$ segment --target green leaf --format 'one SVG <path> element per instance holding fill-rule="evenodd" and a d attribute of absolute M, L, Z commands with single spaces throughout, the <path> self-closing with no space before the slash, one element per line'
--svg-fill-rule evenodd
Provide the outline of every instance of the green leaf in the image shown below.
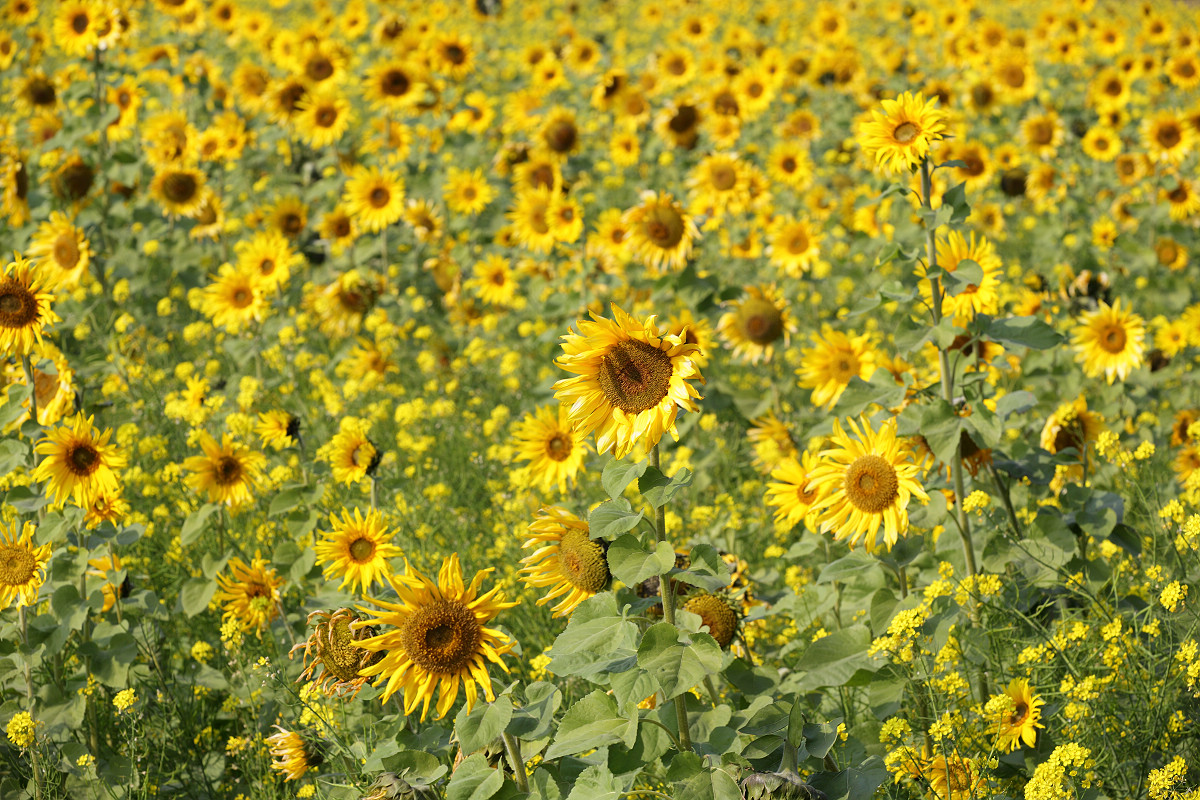
<path fill-rule="evenodd" d="M 502 789 L 504 781 L 503 771 L 489 766 L 486 757 L 481 753 L 476 753 L 464 760 L 454 772 L 446 789 L 446 800 L 488 800 Z"/>
<path fill-rule="evenodd" d="M 644 542 L 632 534 L 624 534 L 615 540 L 609 548 L 607 555 L 609 570 L 615 578 L 628 586 L 633 586 L 647 579 L 664 573 L 672 569 L 675 559 L 673 548 L 666 542 L 655 542 L 649 534 Z"/>
<path fill-rule="evenodd" d="M 642 511 L 634 512 L 628 500 L 624 498 L 620 498 L 603 502 L 590 513 L 588 520 L 591 538 L 595 539 L 599 538 L 612 539 L 636 527 L 643 517 Z"/>
<path fill-rule="evenodd" d="M 710 592 L 715 592 L 729 585 L 730 575 L 728 566 L 721 558 L 716 548 L 706 543 L 694 546 L 689 555 L 690 566 L 686 569 L 671 569 L 670 576 L 675 580 L 698 587 Z"/>
<path fill-rule="evenodd" d="M 494 702 L 476 705 L 474 709 L 468 711 L 466 704 L 455 719 L 455 731 L 464 753 L 472 753 L 482 749 L 493 741 L 500 738 L 513 716 L 513 705 L 509 696 L 501 695 Z"/>
<path fill-rule="evenodd" d="M 636 738 L 638 716 L 626 717 L 619 713 L 616 701 L 604 691 L 597 689 L 573 705 L 563 717 L 553 743 L 543 756 L 546 761 L 565 756 L 579 753 L 609 744 L 624 743 L 631 748 Z"/>
<path fill-rule="evenodd" d="M 886 408 L 896 406 L 904 399 L 906 387 L 895 382 L 886 370 L 878 369 L 873 373 L 870 381 L 864 381 L 857 376 L 852 377 L 836 404 L 840 415 L 855 416 L 861 414 L 869 405 L 876 404 Z"/>
<path fill-rule="evenodd" d="M 302 504 L 306 505 L 320 499 L 324 492 L 324 487 L 310 487 L 303 485 L 295 485 L 283 489 L 271 501 L 268 512 L 268 516 L 276 516 L 291 510 Z"/>
<path fill-rule="evenodd" d="M 871 640 L 869 629 L 863 625 L 855 625 L 835 632 L 812 643 L 805 651 L 796 667 L 797 672 L 808 672 L 799 684 L 806 690 L 827 686 L 843 686 L 859 669 L 877 669 L 883 661 L 866 654 Z"/>
<path fill-rule="evenodd" d="M 216 591 L 218 585 L 215 581 L 202 578 L 192 578 L 185 583 L 180 593 L 180 598 L 183 610 L 188 617 L 193 617 L 205 610 Z"/>
<path fill-rule="evenodd" d="M 585 769 L 577 778 L 566 800 L 619 800 L 623 792 L 623 786 L 604 765 L 592 765 Z"/>
<path fill-rule="evenodd" d="M 1025 390 L 1011 392 L 996 400 L 996 415 L 1003 420 L 1014 414 L 1021 413 L 1033 407 L 1037 401 L 1033 393 Z"/>
<path fill-rule="evenodd" d="M 615 599 L 611 593 L 607 592 L 595 596 L 581 604 L 572 615 L 565 631 L 558 636 L 549 652 L 552 660 L 548 667 L 555 675 L 565 676 L 570 675 L 595 676 L 599 683 L 600 676 L 607 677 L 607 672 L 620 671 L 614 667 L 625 661 L 635 662 L 637 637 L 637 626 L 631 621 L 617 614 Z M 623 667 L 628 670 L 632 663 Z"/>
<path fill-rule="evenodd" d="M 705 677 L 719 671 L 722 663 L 721 650 L 712 637 L 705 633 L 683 634 L 675 626 L 662 621 L 650 627 L 646 632 L 638 648 L 637 662 L 639 666 L 655 677 L 667 700 L 675 697 L 701 682 Z"/>
<path fill-rule="evenodd" d="M 839 718 L 828 722 L 820 723 L 808 723 L 803 726 L 803 740 L 810 756 L 822 758 L 828 753 L 838 739 L 838 727 L 842 720 Z"/>
<path fill-rule="evenodd" d="M 847 555 L 832 562 L 823 567 L 817 580 L 818 584 L 832 583 L 839 580 L 844 581 L 849 577 L 861 574 L 864 569 L 870 569 L 877 566 L 877 562 L 874 557 L 862 551 L 854 550 Z"/>
<path fill-rule="evenodd" d="M 56 589 L 51 599 L 51 608 L 56 619 L 70 630 L 80 630 L 88 616 L 89 606 L 81 600 L 77 586 L 69 584 L 63 584 Z"/>
<path fill-rule="evenodd" d="M 645 473 L 639 480 L 639 490 L 648 502 L 655 508 L 659 508 L 665 505 L 680 491 L 692 484 L 692 472 L 687 469 L 682 469 L 677 473 L 669 478 L 656 468 L 648 467 Z"/>
<path fill-rule="evenodd" d="M 509 734 L 523 740 L 530 741 L 548 736 L 552 727 L 553 718 L 563 700 L 563 695 L 560 689 L 552 683 L 539 681 L 525 687 L 525 704 L 515 710 L 506 730 Z"/>
<path fill-rule="evenodd" d="M 1044 350 L 1052 348 L 1064 341 L 1064 337 L 1039 318 L 1032 316 L 992 319 L 985 328 L 985 334 L 989 339 L 1007 346 L 1025 347 L 1037 350 Z"/>
<path fill-rule="evenodd" d="M 602 473 L 602 484 L 605 491 L 613 500 L 622 496 L 628 485 L 645 473 L 650 461 L 646 459 L 636 462 L 613 458 L 605 466 Z"/>
<path fill-rule="evenodd" d="M 217 504 L 206 503 L 188 516 L 180 530 L 180 536 L 181 544 L 185 546 L 195 541 L 205 529 L 208 520 L 219 508 Z"/>
<path fill-rule="evenodd" d="M 960 442 L 963 428 L 963 420 L 955 412 L 954 407 L 940 398 L 923 412 L 920 430 L 934 455 L 940 461 L 948 465 L 952 462 Z"/>
<path fill-rule="evenodd" d="M 967 220 L 971 210 L 966 198 L 966 188 L 965 183 L 960 183 L 944 193 L 942 200 L 942 208 L 951 208 L 949 219 L 950 224 L 961 224 Z"/>
<path fill-rule="evenodd" d="M 978 288 L 983 282 L 984 274 L 981 266 L 974 259 L 961 259 L 953 270 L 944 272 L 943 285 L 947 293 L 951 296 L 956 296 L 971 288 Z"/>
<path fill-rule="evenodd" d="M 804 713 L 804 704 L 797 698 L 793 703 L 789 714 L 787 732 L 787 740 L 791 746 L 798 747 L 804 743 L 804 729 L 806 721 Z"/>
<path fill-rule="evenodd" d="M 24 465 L 29 453 L 29 443 L 16 439 L 7 439 L 0 441 L 0 473 L 7 474 Z"/>

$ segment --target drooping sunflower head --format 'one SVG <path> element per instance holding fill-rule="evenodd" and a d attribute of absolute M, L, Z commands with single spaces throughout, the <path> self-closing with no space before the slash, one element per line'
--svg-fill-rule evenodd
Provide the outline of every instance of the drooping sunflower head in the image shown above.
<path fill-rule="evenodd" d="M 272 763 L 271 768 L 283 774 L 286 781 L 299 780 L 311 768 L 324 763 L 324 757 L 318 745 L 318 740 L 315 734 L 302 735 L 298 732 L 286 730 L 276 725 L 277 733 L 265 739 L 271 756 L 275 759 Z"/>
<path fill-rule="evenodd" d="M 558 507 L 541 508 L 529 529 L 532 535 L 522 546 L 534 552 L 522 560 L 522 580 L 531 587 L 552 587 L 549 593 L 537 601 L 539 606 L 558 598 L 562 598 L 552 609 L 555 617 L 567 617 L 581 603 L 607 586 L 611 578 L 606 559 L 606 542 L 590 538 L 589 525 L 565 509 Z"/>
<path fill-rule="evenodd" d="M 729 647 L 737 633 L 739 625 L 738 614 L 726 599 L 719 595 L 706 592 L 698 592 L 689 597 L 682 608 L 701 617 L 702 627 L 707 627 L 709 633 L 723 650 Z"/>
<path fill-rule="evenodd" d="M 6 609 L 15 603 L 18 608 L 35 604 L 40 587 L 46 579 L 45 568 L 51 554 L 51 545 L 35 545 L 32 538 L 37 529 L 33 522 L 18 523 L 15 519 L 6 525 L 0 522 L 0 609 Z"/>
<path fill-rule="evenodd" d="M 514 641 L 486 624 L 502 611 L 517 605 L 506 601 L 498 588 L 481 593 L 483 581 L 492 570 L 480 571 L 468 586 L 464 582 L 456 553 L 444 559 L 436 583 L 409 565 L 403 575 L 389 579 L 400 602 L 386 602 L 367 597 L 367 602 L 384 609 L 378 613 L 362 608 L 358 609 L 375 617 L 351 623 L 352 630 L 369 626 L 390 627 L 378 635 L 355 642 L 355 646 L 373 653 L 383 652 L 383 658 L 359 671 L 364 677 L 377 677 L 376 685 L 385 685 L 380 701 L 386 702 L 395 691 L 403 689 L 406 715 L 422 705 L 422 720 L 427 714 L 434 695 L 438 691 L 437 714 L 440 719 L 448 713 L 457 698 L 460 686 L 465 689 L 468 709 L 474 707 L 480 686 L 489 702 L 495 698 L 487 668 L 488 661 L 507 669 L 500 657 L 516 646 Z"/>
<path fill-rule="evenodd" d="M 864 125 L 862 132 L 864 153 L 876 164 L 891 172 L 900 172 L 916 166 L 930 151 L 931 144 L 941 138 L 946 131 L 945 114 L 938 110 L 936 97 L 927 99 L 921 93 L 913 94 L 906 92 L 894 100 L 882 100 L 882 110 L 872 111 L 873 119 Z"/>
<path fill-rule="evenodd" d="M 569 407 L 568 415 L 573 425 L 584 435 L 596 432 L 597 451 L 612 451 L 621 458 L 637 444 L 652 448 L 668 430 L 677 438 L 675 423 L 678 410 L 698 411 L 699 394 L 690 381 L 703 380 L 692 356 L 698 348 L 658 329 L 652 316 L 640 323 L 614 304 L 614 320 L 608 320 L 593 313 L 593 321 L 579 321 L 577 333 L 569 333 L 563 337 L 563 354 L 556 363 L 576 376 L 555 383 L 556 398 Z"/>
<path fill-rule="evenodd" d="M 331 612 L 315 611 L 308 616 L 308 623 L 312 630 L 308 639 L 292 648 L 289 658 L 302 649 L 305 668 L 298 680 L 310 680 L 327 695 L 350 695 L 351 700 L 369 680 L 359 672 L 383 658 L 381 652 L 370 652 L 354 646 L 355 642 L 362 641 L 378 635 L 378 630 L 370 626 L 355 628 L 351 624 L 360 621 L 360 616 L 352 609 L 342 608 Z"/>

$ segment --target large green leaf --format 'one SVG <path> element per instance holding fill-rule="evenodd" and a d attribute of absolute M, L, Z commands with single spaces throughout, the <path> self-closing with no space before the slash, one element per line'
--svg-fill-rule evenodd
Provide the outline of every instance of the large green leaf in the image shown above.
<path fill-rule="evenodd" d="M 602 476 L 602 485 L 609 497 L 615 499 L 621 497 L 629 484 L 640 477 L 645 473 L 649 463 L 647 459 L 635 462 L 614 458 L 607 463 L 603 469 Z"/>
<path fill-rule="evenodd" d="M 616 539 L 608 549 L 607 558 L 610 571 L 615 578 L 628 586 L 633 586 L 651 577 L 660 575 L 672 569 L 675 559 L 674 549 L 666 542 L 655 542 L 653 537 L 648 535 L 640 538 L 631 534 L 625 534 Z"/>
<path fill-rule="evenodd" d="M 623 787 L 620 781 L 603 765 L 592 765 L 585 769 L 577 778 L 567 800 L 619 800 L 623 792 Z"/>
<path fill-rule="evenodd" d="M 987 338 L 1007 346 L 1025 347 L 1037 350 L 1045 350 L 1055 347 L 1063 341 L 1064 337 L 1039 318 L 1032 316 L 992 319 L 986 326 L 985 331 Z"/>
<path fill-rule="evenodd" d="M 196 540 L 204 530 L 210 517 L 218 510 L 219 506 L 215 504 L 207 503 L 188 516 L 180 530 L 181 545 L 187 546 Z"/>
<path fill-rule="evenodd" d="M 639 666 L 655 678 L 667 699 L 673 698 L 701 682 L 707 676 L 719 672 L 722 662 L 721 650 L 712 637 L 705 633 L 685 634 L 673 625 L 663 622 L 651 626 L 646 632 L 638 648 L 637 661 Z"/>
<path fill-rule="evenodd" d="M 881 659 L 867 655 L 871 639 L 869 629 L 864 625 L 855 625 L 835 632 L 812 643 L 806 650 L 797 665 L 797 669 L 807 673 L 799 684 L 805 689 L 845 685 L 856 672 L 865 669 L 877 669 L 884 663 Z"/>
<path fill-rule="evenodd" d="M 657 468 L 649 467 L 639 480 L 639 490 L 648 502 L 657 509 L 665 505 L 681 490 L 691 485 L 692 481 L 692 474 L 690 470 L 682 469 L 673 476 L 667 477 Z"/>
<path fill-rule="evenodd" d="M 621 498 L 603 502 L 590 512 L 588 520 L 591 538 L 613 539 L 621 534 L 629 531 L 638 525 L 643 516 L 642 511 L 635 512 L 627 499 Z"/>
<path fill-rule="evenodd" d="M 476 753 L 464 760 L 454 772 L 446 789 L 446 800 L 488 800 L 500 791 L 504 783 L 504 775 L 502 770 L 489 766 L 486 757 L 481 753 Z"/>
<path fill-rule="evenodd" d="M 506 729 L 513 715 L 513 705 L 509 697 L 502 695 L 493 702 L 484 704 L 478 704 L 469 711 L 466 704 L 455 719 L 455 731 L 464 753 L 472 753 L 482 749 L 494 740 L 499 739 Z"/>
<path fill-rule="evenodd" d="M 628 747 L 632 747 L 637 735 L 637 715 L 625 716 L 620 714 L 616 701 L 603 690 L 595 690 L 573 705 L 563 717 L 553 743 L 545 753 L 544 759 L 548 761 L 564 756 L 573 755 L 608 744 L 623 743 Z"/>

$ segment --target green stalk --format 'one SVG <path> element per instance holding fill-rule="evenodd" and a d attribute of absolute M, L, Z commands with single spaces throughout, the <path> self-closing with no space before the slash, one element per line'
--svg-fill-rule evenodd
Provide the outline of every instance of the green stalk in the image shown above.
<path fill-rule="evenodd" d="M 27 384 L 30 388 L 30 418 L 35 424 L 39 424 L 35 381 L 31 362 L 29 356 L 26 354 L 21 357 L 23 370 L 25 375 Z M 37 456 L 35 450 L 34 461 L 35 468 L 37 465 Z"/>
<path fill-rule="evenodd" d="M 685 698 L 682 694 L 674 698 L 679 734 L 679 748 L 681 752 L 692 750 Z M 674 590 L 669 575 L 665 572 L 660 575 L 660 593 L 665 621 L 674 626 L 676 622 Z M 666 504 L 655 509 L 655 533 L 658 542 L 666 542 Z M 661 460 L 660 445 L 656 443 L 649 454 L 650 465 L 661 472 Z"/>
<path fill-rule="evenodd" d="M 955 495 L 955 508 L 959 531 L 968 573 L 972 576 L 978 575 L 968 518 L 963 507 L 965 484 L 960 441 L 956 445 L 950 467 Z M 926 248 L 931 294 L 931 310 L 935 327 L 941 323 L 943 294 L 939 278 L 935 272 L 937 266 L 936 245 L 936 229 L 925 220 Z M 953 374 L 946 349 L 938 345 L 938 360 L 942 398 L 949 405 L 953 406 Z M 928 156 L 921 161 L 921 179 L 922 205 L 925 210 L 932 211 L 932 170 Z"/>
<path fill-rule="evenodd" d="M 527 794 L 529 793 L 528 777 L 525 771 L 525 765 L 521 754 L 519 740 L 505 731 L 502 736 L 507 754 L 514 773 L 514 778 L 520 791 Z"/>

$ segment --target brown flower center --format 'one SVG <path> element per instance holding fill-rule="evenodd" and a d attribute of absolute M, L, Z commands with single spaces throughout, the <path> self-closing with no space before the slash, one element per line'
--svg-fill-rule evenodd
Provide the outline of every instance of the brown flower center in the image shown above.
<path fill-rule="evenodd" d="M 859 510 L 871 514 L 880 513 L 891 505 L 898 495 L 899 481 L 893 465 L 879 455 L 869 454 L 860 457 L 850 464 L 845 473 L 844 488 L 851 503 Z"/>
<path fill-rule="evenodd" d="M 1160 146 L 1170 149 L 1176 146 L 1182 141 L 1182 132 L 1179 125 L 1173 122 L 1169 122 L 1158 128 L 1156 135 L 1156 140 Z"/>
<path fill-rule="evenodd" d="M 169 201 L 180 204 L 186 203 L 194 199 L 198 190 L 198 183 L 193 175 L 185 172 L 170 173 L 163 182 L 163 194 Z"/>
<path fill-rule="evenodd" d="M 70 25 L 73 31 L 77 34 L 82 34 L 86 32 L 90 23 L 89 16 L 85 13 L 77 13 L 71 17 Z"/>
<path fill-rule="evenodd" d="M 684 605 L 684 609 L 701 617 L 702 625 L 708 627 L 710 634 L 722 648 L 728 647 L 737 631 L 737 615 L 724 600 L 714 595 L 705 593 L 691 599 Z"/>
<path fill-rule="evenodd" d="M 338 119 L 338 113 L 336 108 L 327 106 L 321 108 L 316 115 L 316 122 L 318 126 L 328 128 L 333 126 Z"/>
<path fill-rule="evenodd" d="M 217 484 L 221 486 L 229 486 L 238 482 L 241 478 L 243 474 L 243 467 L 240 461 L 232 456 L 226 455 L 220 457 L 217 462 L 213 471 L 214 478 Z"/>
<path fill-rule="evenodd" d="M 568 435 L 559 431 L 553 435 L 546 443 L 546 453 L 549 458 L 554 461 L 559 462 L 565 461 L 572 453 L 574 446 L 572 438 Z"/>
<path fill-rule="evenodd" d="M 368 201 L 373 208 L 380 209 L 385 207 L 389 204 L 391 197 L 390 191 L 386 187 L 378 186 L 371 190 L 368 196 Z"/>
<path fill-rule="evenodd" d="M 548 127 L 543 137 L 548 147 L 556 153 L 566 153 L 574 148 L 578 139 L 578 132 L 574 123 L 569 120 L 558 120 Z"/>
<path fill-rule="evenodd" d="M 673 371 L 672 361 L 667 353 L 646 342 L 628 339 L 611 346 L 602 357 L 597 374 L 597 381 L 609 403 L 629 414 L 636 414 L 654 407 L 667 396 Z"/>
<path fill-rule="evenodd" d="M 1118 324 L 1108 324 L 1101 329 L 1097 338 L 1099 344 L 1102 349 L 1109 353 L 1116 354 L 1122 353 L 1125 348 L 1127 340 L 1127 334 L 1124 327 Z"/>
<path fill-rule="evenodd" d="M 376 550 L 376 543 L 367 537 L 361 537 L 354 540 L 350 545 L 348 549 L 351 557 L 356 563 L 361 564 L 368 563 L 374 557 Z"/>
<path fill-rule="evenodd" d="M 592 594 L 599 592 L 608 584 L 609 574 L 603 546 L 598 542 L 590 538 L 587 531 L 572 529 L 564 533 L 559 545 L 559 555 L 560 569 L 564 577 L 575 587 Z"/>
<path fill-rule="evenodd" d="M 29 582 L 36 573 L 37 565 L 34 556 L 27 548 L 14 545 L 0 546 L 0 584 L 11 586 L 21 586 Z"/>
<path fill-rule="evenodd" d="M 400 630 L 401 643 L 407 656 L 418 666 L 428 672 L 439 675 L 454 675 L 466 670 L 477 654 L 482 635 L 481 627 L 473 612 L 460 600 L 444 599 L 416 608 Z"/>
<path fill-rule="evenodd" d="M 660 207 L 651 211 L 643 225 L 643 230 L 647 238 L 656 246 L 664 250 L 673 248 L 682 241 L 684 234 L 684 223 L 682 218 L 674 209 L 667 207 Z"/>
<path fill-rule="evenodd" d="M 921 131 L 914 123 L 906 121 L 897 126 L 893 133 L 893 138 L 898 142 L 902 144 L 908 144 L 915 140 Z"/>
<path fill-rule="evenodd" d="M 238 308 L 244 308 L 250 305 L 252 299 L 252 292 L 243 287 L 238 287 L 233 291 L 231 299 L 234 306 Z"/>
<path fill-rule="evenodd" d="M 723 164 L 714 167 L 710 174 L 712 186 L 719 191 L 729 191 L 736 185 L 737 179 L 736 171 L 729 165 Z"/>
<path fill-rule="evenodd" d="M 1023 701 L 1017 703 L 1012 714 L 1010 716 L 1008 721 L 1009 725 L 1016 726 L 1024 722 L 1029 712 L 1029 706 Z"/>
<path fill-rule="evenodd" d="M 85 477 L 94 473 L 101 465 L 100 453 L 92 444 L 85 442 L 78 442 L 68 450 L 65 460 L 66 465 L 73 474 L 79 477 Z"/>
<path fill-rule="evenodd" d="M 30 291 L 20 284 L 14 281 L 8 281 L 0 284 L 0 327 L 11 328 L 24 328 L 32 324 L 38 318 L 38 306 L 36 298 Z"/>
<path fill-rule="evenodd" d="M 334 66 L 330 60 L 324 56 L 316 56 L 308 61 L 306 65 L 306 74 L 313 80 L 319 82 L 327 79 L 334 73 Z"/>
<path fill-rule="evenodd" d="M 784 331 L 784 322 L 782 313 L 771 301 L 761 298 L 750 298 L 741 305 L 738 311 L 738 316 L 742 333 L 752 342 L 761 346 L 769 345 L 780 338 Z"/>
<path fill-rule="evenodd" d="M 389 97 L 401 97 L 408 93 L 411 85 L 411 83 L 406 73 L 398 69 L 391 69 L 384 73 L 381 79 L 380 86 L 382 93 Z"/>

